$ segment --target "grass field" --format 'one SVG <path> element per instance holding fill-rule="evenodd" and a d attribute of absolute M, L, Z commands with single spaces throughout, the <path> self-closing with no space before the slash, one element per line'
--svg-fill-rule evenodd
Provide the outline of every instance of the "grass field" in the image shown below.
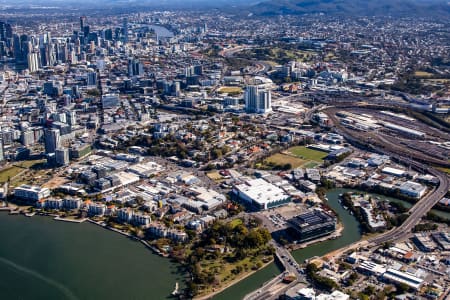
<path fill-rule="evenodd" d="M 308 162 L 303 165 L 302 166 L 302 167 L 307 168 L 315 168 L 321 165 L 319 164 L 321 163 L 314 161 L 310 161 Z"/>
<path fill-rule="evenodd" d="M 271 163 L 277 165 L 281 165 L 290 164 L 293 168 L 297 168 L 301 166 L 307 162 L 308 161 L 299 158 L 284 154 L 278 153 L 271 156 L 264 161 L 264 164 L 268 164 Z"/>
<path fill-rule="evenodd" d="M 220 93 L 235 94 L 239 94 L 243 92 L 243 89 L 239 87 L 222 87 L 217 91 Z"/>
<path fill-rule="evenodd" d="M 325 152 L 312 149 L 302 146 L 296 146 L 298 147 L 293 147 L 288 149 L 287 151 L 300 158 L 306 160 L 315 161 L 321 163 L 322 163 L 324 159 L 328 154 Z"/>
<path fill-rule="evenodd" d="M 31 168 L 36 166 L 40 164 L 42 164 L 46 162 L 46 160 L 28 160 L 24 161 L 21 161 L 14 165 L 21 168 Z"/>
<path fill-rule="evenodd" d="M 8 181 L 8 179 L 13 177 L 25 169 L 14 166 L 11 166 L 13 167 L 8 167 L 0 171 L 0 182 L 3 183 Z"/>

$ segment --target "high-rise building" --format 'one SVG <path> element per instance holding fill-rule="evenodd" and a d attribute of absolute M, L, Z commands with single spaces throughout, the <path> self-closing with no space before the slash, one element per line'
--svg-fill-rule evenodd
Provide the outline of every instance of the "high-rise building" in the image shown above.
<path fill-rule="evenodd" d="M 57 129 L 46 129 L 44 132 L 45 151 L 47 154 L 50 153 L 55 153 L 57 149 L 61 147 L 61 142 L 60 131 Z"/>
<path fill-rule="evenodd" d="M 66 148 L 59 148 L 55 150 L 56 164 L 59 166 L 65 166 L 69 164 L 69 150 Z"/>
<path fill-rule="evenodd" d="M 81 16 L 80 19 L 80 31 L 83 32 L 84 30 L 85 25 L 86 27 L 86 18 L 85 16 Z"/>
<path fill-rule="evenodd" d="M 128 19 L 126 18 L 123 19 L 123 24 L 122 31 L 123 39 L 124 43 L 128 43 Z"/>
<path fill-rule="evenodd" d="M 39 67 L 39 54 L 35 52 L 31 52 L 33 53 L 29 53 L 27 57 L 28 66 L 28 70 L 32 73 L 38 71 Z"/>
<path fill-rule="evenodd" d="M 71 127 L 72 126 L 76 125 L 77 120 L 76 117 L 76 111 L 70 110 L 72 111 L 67 111 L 66 113 L 67 125 L 68 123 Z"/>
<path fill-rule="evenodd" d="M 33 145 L 35 142 L 35 136 L 34 131 L 28 130 L 27 131 L 23 131 L 21 135 L 21 141 L 23 145 L 27 147 L 28 146 Z"/>
<path fill-rule="evenodd" d="M 1 41 L 5 41 L 8 39 L 12 38 L 13 34 L 12 26 L 10 24 L 2 22 L 0 22 L 0 39 Z"/>
<path fill-rule="evenodd" d="M 245 93 L 245 109 L 247 113 L 259 113 L 263 114 L 272 111 L 271 104 L 271 91 L 260 87 L 255 85 L 247 86 Z"/>
<path fill-rule="evenodd" d="M 0 138 L 0 161 L 3 161 L 4 159 L 4 150 L 3 139 Z"/>
<path fill-rule="evenodd" d="M 128 66 L 129 76 L 142 76 L 144 75 L 144 71 L 143 64 L 137 59 L 129 59 L 128 62 Z"/>
<path fill-rule="evenodd" d="M 89 72 L 87 75 L 87 85 L 90 86 L 96 86 L 97 84 L 97 73 L 95 72 Z"/>

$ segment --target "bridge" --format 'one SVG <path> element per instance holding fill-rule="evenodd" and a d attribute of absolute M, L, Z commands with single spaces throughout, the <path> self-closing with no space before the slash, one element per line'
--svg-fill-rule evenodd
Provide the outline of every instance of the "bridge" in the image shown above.
<path fill-rule="evenodd" d="M 275 249 L 275 255 L 276 259 L 280 262 L 283 267 L 285 271 L 281 274 L 277 276 L 269 281 L 263 284 L 260 288 L 245 296 L 243 300 L 259 300 L 266 299 L 268 300 L 277 299 L 279 295 L 283 293 L 288 289 L 296 284 L 301 281 L 306 281 L 303 269 L 301 269 L 292 255 L 289 251 L 282 246 L 278 244 L 273 240 L 271 242 Z M 295 275 L 296 279 L 292 282 L 288 284 L 284 284 L 283 280 L 286 275 Z"/>

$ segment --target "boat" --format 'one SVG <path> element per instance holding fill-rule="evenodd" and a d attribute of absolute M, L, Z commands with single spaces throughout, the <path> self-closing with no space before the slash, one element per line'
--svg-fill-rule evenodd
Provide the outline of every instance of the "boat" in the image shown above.
<path fill-rule="evenodd" d="M 178 282 L 176 282 L 174 291 L 170 294 L 173 296 L 177 296 L 179 293 L 179 286 Z"/>

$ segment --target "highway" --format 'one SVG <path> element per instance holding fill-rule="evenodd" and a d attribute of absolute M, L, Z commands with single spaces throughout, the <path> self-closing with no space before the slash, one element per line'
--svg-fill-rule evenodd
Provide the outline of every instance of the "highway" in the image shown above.
<path fill-rule="evenodd" d="M 409 211 L 409 216 L 402 225 L 376 237 L 368 241 L 374 244 L 378 244 L 386 242 L 404 239 L 409 235 L 413 227 L 419 223 L 421 219 L 433 206 L 437 204 L 439 200 L 443 198 L 450 188 L 450 184 L 447 174 L 420 162 L 412 159 L 408 157 L 402 156 L 404 152 L 396 153 L 391 150 L 396 149 L 396 150 L 400 147 L 393 144 L 387 140 L 381 139 L 384 144 L 384 149 L 373 145 L 370 145 L 373 151 L 387 155 L 401 163 L 408 165 L 422 172 L 425 171 L 439 179 L 439 183 L 437 187 L 432 190 L 424 197 L 417 202 Z M 342 135 L 350 142 L 355 141 L 361 143 L 366 141 L 361 141 L 354 137 L 346 130 L 336 127 L 336 132 Z"/>
<path fill-rule="evenodd" d="M 391 153 L 390 155 L 398 160 L 403 160 L 410 165 L 414 165 L 418 168 L 424 169 L 431 174 L 439 179 L 439 186 L 430 192 L 413 206 L 409 211 L 409 217 L 403 224 L 390 231 L 376 237 L 368 241 L 374 244 L 378 244 L 386 242 L 405 239 L 404 238 L 408 235 L 415 225 L 419 223 L 421 219 L 439 200 L 443 198 L 448 191 L 450 186 L 447 174 L 409 159 L 396 156 Z"/>

